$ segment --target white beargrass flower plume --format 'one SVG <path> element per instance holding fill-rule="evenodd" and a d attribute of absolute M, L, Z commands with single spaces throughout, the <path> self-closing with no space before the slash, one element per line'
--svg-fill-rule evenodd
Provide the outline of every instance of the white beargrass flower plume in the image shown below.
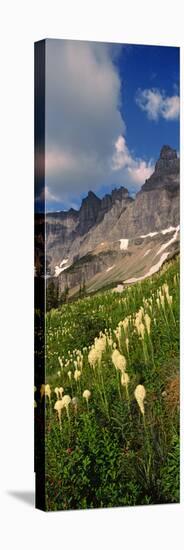
<path fill-rule="evenodd" d="M 132 418 L 130 406 L 130 399 L 129 394 L 128 385 L 130 381 L 128 373 L 124 372 L 123 372 L 121 376 L 121 384 L 124 388 L 125 387 L 127 399 L 128 402 L 129 412 L 131 420 L 132 420 Z"/>
<path fill-rule="evenodd" d="M 69 405 L 71 402 L 71 397 L 69 395 L 65 395 L 62 399 L 62 408 L 65 408 L 66 410 L 67 416 L 69 421 L 70 421 L 69 410 Z"/>
<path fill-rule="evenodd" d="M 151 320 L 150 316 L 146 313 L 144 316 L 144 319 L 148 335 L 150 335 Z"/>
<path fill-rule="evenodd" d="M 78 368 L 82 370 L 83 364 L 83 356 L 80 351 L 80 354 L 77 355 L 77 368 Z"/>
<path fill-rule="evenodd" d="M 59 355 L 58 360 L 61 368 L 63 371 L 63 362 L 61 358 L 60 357 Z"/>
<path fill-rule="evenodd" d="M 160 295 L 160 302 L 163 309 L 165 308 L 165 299 L 164 295 Z"/>
<path fill-rule="evenodd" d="M 87 408 L 88 406 L 89 398 L 91 397 L 91 393 L 87 388 L 85 391 L 84 389 L 83 396 L 84 400 L 85 399 L 87 403 Z"/>
<path fill-rule="evenodd" d="M 105 351 L 107 343 L 106 338 L 106 336 L 101 334 L 102 335 L 98 338 L 95 338 L 95 342 L 94 345 L 97 355 L 98 359 L 98 363 L 99 365 L 101 364 L 102 354 Z"/>
<path fill-rule="evenodd" d="M 129 377 L 129 375 L 125 372 L 123 372 L 121 376 L 121 385 L 126 387 L 127 389 L 130 380 Z"/>
<path fill-rule="evenodd" d="M 89 352 L 88 357 L 88 361 L 91 367 L 92 365 L 93 369 L 95 368 L 98 362 L 99 356 L 96 349 L 95 348 L 94 346 Z"/>
<path fill-rule="evenodd" d="M 69 370 L 67 374 L 70 381 L 71 381 L 72 376 L 72 372 Z"/>
<path fill-rule="evenodd" d="M 145 331 L 145 327 L 143 323 L 141 322 L 140 321 L 139 328 L 138 332 L 142 339 L 142 340 L 144 339 Z"/>
<path fill-rule="evenodd" d="M 91 392 L 87 389 L 85 390 L 84 390 L 83 394 L 83 398 L 87 399 L 85 400 L 88 401 L 91 395 Z"/>
<path fill-rule="evenodd" d="M 78 398 L 77 397 L 73 397 L 71 403 L 72 401 L 72 406 L 73 404 L 75 415 L 77 413 L 78 405 Z"/>
<path fill-rule="evenodd" d="M 121 370 L 119 371 L 124 372 L 126 368 L 126 361 L 125 357 L 121 354 L 120 353 L 117 349 L 115 349 L 112 354 L 112 361 L 116 369 L 117 370 Z"/>
<path fill-rule="evenodd" d="M 162 289 L 166 296 L 167 298 L 169 295 L 169 287 L 167 283 L 165 283 L 162 285 Z"/>
<path fill-rule="evenodd" d="M 129 318 L 127 317 L 122 321 L 122 325 L 125 333 L 127 332 L 129 325 Z"/>
<path fill-rule="evenodd" d="M 81 371 L 76 369 L 74 373 L 74 378 L 76 382 L 80 379 L 81 375 Z"/>
<path fill-rule="evenodd" d="M 146 395 L 146 391 L 143 385 L 139 384 L 136 388 L 134 392 L 134 395 L 139 407 L 142 414 L 144 417 L 144 400 Z"/>
<path fill-rule="evenodd" d="M 118 390 L 120 399 L 122 399 L 120 382 L 119 375 L 119 371 L 123 374 L 124 374 L 126 367 L 126 360 L 124 356 L 120 354 L 120 352 L 116 349 L 114 349 L 111 358 L 116 370 L 116 374 Z"/>
<path fill-rule="evenodd" d="M 58 400 L 59 400 L 60 396 L 59 388 L 57 386 L 54 390 L 55 393 Z"/>
<path fill-rule="evenodd" d="M 128 355 L 129 353 L 129 339 L 130 338 L 126 337 L 125 342 Z"/>
<path fill-rule="evenodd" d="M 59 388 L 58 389 L 59 393 L 61 400 L 64 392 L 64 388 L 62 387 L 61 387 Z"/>
<path fill-rule="evenodd" d="M 61 411 L 63 407 L 62 402 L 62 400 L 57 400 L 54 406 L 54 409 L 57 411 L 59 423 L 60 430 L 62 430 L 61 419 Z"/>
<path fill-rule="evenodd" d="M 173 299 L 172 295 L 168 295 L 167 298 L 168 303 L 171 307 L 173 300 Z"/>

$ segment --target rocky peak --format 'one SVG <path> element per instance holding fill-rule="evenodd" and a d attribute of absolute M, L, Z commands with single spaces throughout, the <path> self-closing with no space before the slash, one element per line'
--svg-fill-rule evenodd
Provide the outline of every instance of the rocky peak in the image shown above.
<path fill-rule="evenodd" d="M 168 145 L 164 145 L 161 149 L 160 154 L 160 159 L 168 159 L 166 160 L 177 158 L 177 154 L 175 149 Z"/>
<path fill-rule="evenodd" d="M 117 201 L 115 200 L 119 200 L 119 201 L 123 199 L 128 198 L 129 194 L 127 189 L 122 186 L 118 190 L 117 188 L 113 189 L 111 194 L 112 198 L 112 202 Z"/>
<path fill-rule="evenodd" d="M 92 226 L 95 222 L 97 218 L 101 205 L 101 200 L 91 191 L 89 191 L 87 197 L 85 197 L 82 201 L 81 206 L 79 212 L 79 227 L 78 227 L 80 234 L 82 234 Z"/>
<path fill-rule="evenodd" d="M 155 174 L 156 176 L 161 175 L 163 175 L 167 173 L 171 174 L 179 172 L 179 160 L 177 156 L 176 150 L 171 147 L 167 145 L 164 145 L 161 150 L 160 152 L 160 156 L 155 166 Z"/>
<path fill-rule="evenodd" d="M 169 186 L 171 190 L 175 188 L 175 186 L 179 184 L 179 172 L 180 162 L 175 149 L 174 149 L 168 145 L 164 145 L 161 149 L 159 158 L 156 163 L 154 172 L 141 188 L 141 193 L 145 191 L 149 191 L 158 187 Z"/>
<path fill-rule="evenodd" d="M 87 196 L 82 200 L 81 206 L 79 212 L 79 214 L 80 218 L 85 217 L 94 211 L 94 209 L 99 209 L 101 202 L 101 200 L 91 191 L 89 191 Z"/>

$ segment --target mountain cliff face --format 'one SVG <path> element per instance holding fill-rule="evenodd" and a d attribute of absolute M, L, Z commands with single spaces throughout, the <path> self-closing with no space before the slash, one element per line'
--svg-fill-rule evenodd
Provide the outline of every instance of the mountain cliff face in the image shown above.
<path fill-rule="evenodd" d="M 47 258 L 50 271 L 53 275 L 56 266 L 60 266 L 61 262 L 66 258 L 68 258 L 69 263 L 79 258 L 85 254 L 101 241 L 104 235 L 104 230 L 103 221 L 107 214 L 108 234 L 111 230 L 111 226 L 133 200 L 129 195 L 128 190 L 123 187 L 119 189 L 114 189 L 111 194 L 107 194 L 101 199 L 96 196 L 92 191 L 89 191 L 87 197 L 83 199 L 80 209 L 77 211 L 71 208 L 68 212 L 48 213 L 46 217 L 46 240 Z M 96 230 L 96 236 L 93 237 L 93 230 Z"/>
<path fill-rule="evenodd" d="M 48 213 L 46 217 L 46 242 L 48 270 L 51 276 L 58 276 L 61 292 L 66 284 L 71 288 L 81 284 L 82 280 L 88 281 L 92 278 L 105 271 L 111 279 L 116 265 L 124 264 L 132 258 L 140 248 L 140 239 L 141 245 L 151 239 L 153 244 L 153 235 L 148 236 L 152 233 L 158 234 L 157 243 L 160 248 L 174 237 L 179 221 L 179 161 L 175 150 L 166 145 L 161 148 L 160 156 L 155 166 L 155 170 L 149 179 L 144 184 L 133 200 L 129 195 L 128 190 L 123 187 L 114 190 L 101 199 L 96 196 L 91 190 L 83 200 L 79 212 L 71 208 L 68 212 Z M 177 234 L 170 247 L 176 249 Z M 170 227 L 168 232 L 163 232 Z M 150 256 L 148 251 L 147 260 Z M 122 273 L 121 268 L 118 273 Z"/>

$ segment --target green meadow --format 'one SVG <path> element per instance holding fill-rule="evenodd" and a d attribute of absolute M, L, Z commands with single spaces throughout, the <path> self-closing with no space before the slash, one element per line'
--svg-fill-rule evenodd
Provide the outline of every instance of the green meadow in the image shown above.
<path fill-rule="evenodd" d="M 53 309 L 46 314 L 46 382 L 35 392 L 35 406 L 45 408 L 46 422 L 45 444 L 46 448 L 46 510 L 62 510 L 141 505 L 163 503 L 174 503 L 179 501 L 179 256 L 164 264 L 160 272 L 151 277 L 124 289 L 121 293 L 105 290 L 63 305 L 58 309 Z"/>

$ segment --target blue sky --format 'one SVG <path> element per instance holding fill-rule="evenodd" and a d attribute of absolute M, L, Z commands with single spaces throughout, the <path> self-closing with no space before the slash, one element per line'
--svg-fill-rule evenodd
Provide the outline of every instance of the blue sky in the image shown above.
<path fill-rule="evenodd" d="M 149 89 L 156 88 L 160 90 L 164 90 L 167 96 L 172 96 L 179 93 L 179 48 L 155 46 L 131 46 L 133 47 L 122 49 L 117 65 L 122 84 L 122 88 L 121 92 L 122 96 L 122 114 L 127 126 L 127 141 L 130 148 L 134 150 L 137 155 L 146 158 L 152 157 L 156 159 L 160 148 L 166 142 L 178 150 L 179 150 L 179 127 L 178 118 L 174 119 L 170 123 L 160 116 L 156 122 L 148 119 L 138 107 L 135 101 L 136 89 Z"/>
<path fill-rule="evenodd" d="M 121 45 L 60 40 L 46 40 L 46 211 L 53 211 L 79 207 L 82 199 L 90 189 L 100 196 L 116 187 L 125 186 L 131 194 L 136 193 L 153 170 L 163 144 L 169 144 L 179 152 L 179 49 L 173 47 Z"/>

